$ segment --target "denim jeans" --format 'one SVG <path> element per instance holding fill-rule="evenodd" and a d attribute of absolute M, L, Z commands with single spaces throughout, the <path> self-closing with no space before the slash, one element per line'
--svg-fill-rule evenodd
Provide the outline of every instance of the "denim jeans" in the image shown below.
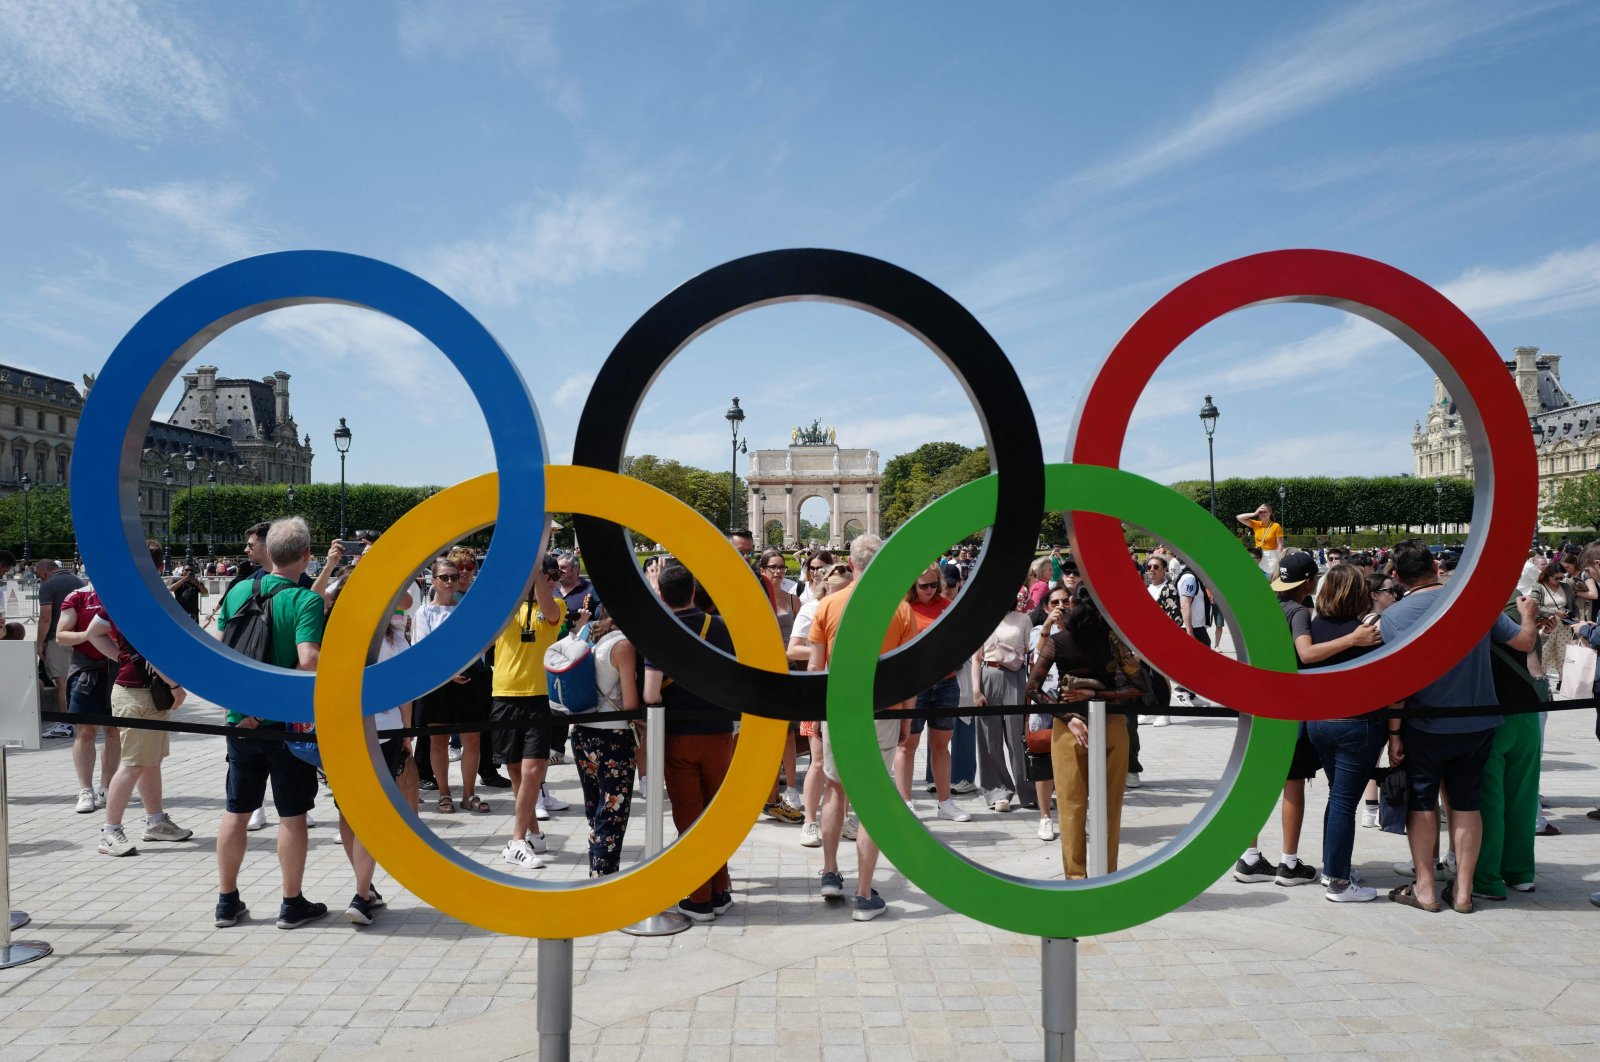
<path fill-rule="evenodd" d="M 1356 809 L 1387 739 L 1386 721 L 1378 719 L 1312 721 L 1305 724 L 1308 738 L 1315 747 L 1331 783 L 1323 823 L 1323 853 L 1324 873 L 1331 879 L 1348 880 L 1356 826 Z"/>

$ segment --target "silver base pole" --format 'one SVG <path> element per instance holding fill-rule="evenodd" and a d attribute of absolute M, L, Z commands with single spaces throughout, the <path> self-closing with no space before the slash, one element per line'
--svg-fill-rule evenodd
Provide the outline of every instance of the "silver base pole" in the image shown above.
<path fill-rule="evenodd" d="M 31 917 L 25 912 L 10 910 L 9 876 L 8 799 L 6 780 L 6 747 L 0 743 L 0 912 L 6 912 L 9 917 L 0 920 L 0 971 L 45 957 L 53 952 L 50 944 L 40 941 L 14 941 L 11 935 L 13 930 L 27 924 Z"/>
<path fill-rule="evenodd" d="M 1088 767 L 1089 834 L 1086 871 L 1089 877 L 1104 876 L 1108 871 L 1107 738 L 1107 703 L 1102 700 L 1092 700 L 1087 703 L 1089 742 L 1087 753 Z"/>
<path fill-rule="evenodd" d="M 1075 1036 L 1077 1012 L 1077 978 L 1076 973 L 1078 940 L 1070 938 L 1042 938 L 1041 975 L 1042 1024 L 1045 1036 L 1045 1062 L 1071 1062 L 1075 1057 Z"/>
<path fill-rule="evenodd" d="M 560 939 L 539 939 L 537 949 L 537 979 L 536 1002 L 540 1062 L 569 1062 L 571 1055 L 571 1039 L 574 967 L 573 963 L 574 947 L 572 938 Z"/>
<path fill-rule="evenodd" d="M 664 707 L 660 705 L 647 706 L 646 766 L 648 802 L 646 812 L 646 859 L 653 858 L 664 849 L 665 790 L 664 783 L 664 744 L 665 740 Z M 680 912 L 670 909 L 625 927 L 621 931 L 630 935 L 648 937 L 673 935 L 689 928 L 691 920 Z"/>

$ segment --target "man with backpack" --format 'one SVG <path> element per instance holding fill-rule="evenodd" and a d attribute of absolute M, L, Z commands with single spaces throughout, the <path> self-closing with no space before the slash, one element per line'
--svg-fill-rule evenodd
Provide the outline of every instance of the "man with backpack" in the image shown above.
<path fill-rule="evenodd" d="M 279 818 L 278 853 L 283 879 L 283 894 L 277 926 L 290 930 L 327 915 L 326 904 L 307 902 L 301 890 L 308 843 L 306 815 L 315 803 L 318 781 L 315 768 L 292 754 L 284 741 L 230 735 L 227 739 L 226 811 L 216 839 L 220 889 L 214 921 L 218 928 L 234 926 L 247 910 L 236 885 L 247 845 L 247 825 L 253 812 L 262 807 L 269 781 Z M 299 585 L 311 557 L 309 528 L 301 517 L 290 517 L 273 522 L 266 536 L 267 561 L 272 566 L 237 584 L 223 599 L 219 619 L 223 642 L 242 655 L 281 667 L 316 671 L 325 616 L 322 596 Z M 245 705 L 227 711 L 227 722 L 241 731 L 284 730 L 287 724 L 270 719 L 271 705 Z"/>

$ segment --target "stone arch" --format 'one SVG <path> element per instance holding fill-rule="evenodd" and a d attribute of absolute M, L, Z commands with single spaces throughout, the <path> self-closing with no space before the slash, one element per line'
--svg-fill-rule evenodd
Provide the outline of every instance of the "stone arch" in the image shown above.
<path fill-rule="evenodd" d="M 845 521 L 841 529 L 844 543 L 847 545 L 857 537 L 866 532 L 866 528 L 862 521 L 858 519 L 852 518 Z"/>
<path fill-rule="evenodd" d="M 774 547 L 781 547 L 786 544 L 787 531 L 782 520 L 775 517 L 768 517 L 763 526 L 761 534 L 761 541 L 764 545 Z"/>
<path fill-rule="evenodd" d="M 844 544 L 843 526 L 854 519 L 867 534 L 878 532 L 877 491 L 881 483 L 877 452 L 869 449 L 843 449 L 837 445 L 833 431 L 813 428 L 793 430 L 788 448 L 757 450 L 750 454 L 747 478 L 751 528 L 766 528 L 770 520 L 781 520 L 785 528 L 785 546 L 800 545 L 800 507 L 817 497 L 827 505 L 830 515 L 824 532 L 812 536 L 836 548 Z"/>

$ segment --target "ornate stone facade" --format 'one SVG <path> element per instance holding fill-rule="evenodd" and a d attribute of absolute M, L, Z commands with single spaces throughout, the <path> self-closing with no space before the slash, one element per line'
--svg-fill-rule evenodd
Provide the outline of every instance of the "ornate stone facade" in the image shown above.
<path fill-rule="evenodd" d="M 19 489 L 23 472 L 28 475 L 34 486 L 65 485 L 69 482 L 72 447 L 84 398 L 75 385 L 67 381 L 0 364 L 0 452 L 5 455 L 0 467 L 0 490 L 9 493 Z"/>
<path fill-rule="evenodd" d="M 1541 501 L 1547 500 L 1559 480 L 1600 469 L 1600 401 L 1577 403 L 1565 388 L 1560 379 L 1561 354 L 1541 353 L 1535 346 L 1515 347 L 1513 358 L 1504 361 L 1508 371 L 1512 373 L 1530 419 L 1530 433 L 1536 424 Z M 1454 402 L 1441 381 L 1436 378 L 1434 400 L 1424 421 L 1415 423 L 1413 438 L 1415 476 L 1474 479 L 1473 457 Z"/>
<path fill-rule="evenodd" d="M 801 505 L 812 498 L 822 498 L 830 507 L 829 547 L 840 548 L 859 533 L 878 534 L 879 453 L 870 449 L 840 449 L 833 429 L 824 429 L 815 423 L 809 428 L 795 428 L 790 437 L 797 441 L 786 449 L 756 450 L 750 456 L 747 478 L 749 523 L 759 542 L 766 542 L 766 530 L 775 524 L 782 526 L 785 547 L 805 545 L 799 541 Z"/>

